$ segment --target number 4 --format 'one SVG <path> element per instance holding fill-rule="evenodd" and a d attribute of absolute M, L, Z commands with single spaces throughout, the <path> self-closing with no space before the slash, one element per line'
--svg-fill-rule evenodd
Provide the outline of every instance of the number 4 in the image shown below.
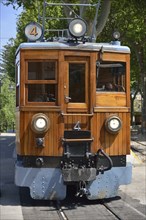
<path fill-rule="evenodd" d="M 36 26 L 32 28 L 30 32 L 30 35 L 34 35 L 34 36 L 38 35 L 37 28 Z"/>

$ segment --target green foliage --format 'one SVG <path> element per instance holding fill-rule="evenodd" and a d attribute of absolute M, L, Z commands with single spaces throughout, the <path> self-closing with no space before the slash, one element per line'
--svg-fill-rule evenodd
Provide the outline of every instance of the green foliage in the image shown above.
<path fill-rule="evenodd" d="M 136 1 L 138 0 L 126 0 L 120 1 L 120 5 L 119 6 L 119 1 L 115 0 L 112 0 L 112 3 L 110 15 L 108 19 L 108 21 L 102 33 L 98 36 L 97 41 L 104 41 L 106 42 L 112 40 L 112 33 L 117 30 L 119 31 L 121 35 L 120 39 L 123 45 L 127 45 L 130 47 L 131 51 L 131 81 L 133 86 L 133 82 L 138 82 L 139 87 L 143 89 L 143 78 L 145 73 L 146 75 L 146 43 L 145 39 L 146 33 L 146 21 L 145 17 L 146 11 L 146 1 L 144 0 Z"/>
<path fill-rule="evenodd" d="M 3 61 L 1 65 L 2 71 L 5 75 L 7 75 L 12 79 L 10 80 L 15 81 L 15 56 L 16 46 L 14 44 L 14 39 L 10 39 L 8 44 L 4 46 L 4 49 L 2 55 L 2 61 Z"/>
<path fill-rule="evenodd" d="M 109 42 L 113 40 L 112 36 L 113 32 L 118 30 L 120 32 L 122 45 L 126 45 L 130 47 L 131 51 L 131 87 L 134 89 L 139 89 L 143 92 L 145 88 L 144 81 L 144 77 L 146 77 L 146 42 L 145 38 L 146 34 L 146 0 L 124 0 L 120 1 L 112 0 L 111 11 L 106 25 L 101 33 L 97 38 L 97 42 Z M 11 39 L 9 43 L 6 45 L 4 50 L 2 54 L 2 58 L 3 62 L 2 71 L 14 81 L 15 75 L 15 66 L 14 62 L 15 58 L 15 53 L 17 48 L 21 42 L 26 42 L 27 40 L 24 33 L 24 29 L 27 24 L 32 21 L 40 22 L 38 23 L 43 24 L 42 18 L 43 14 L 43 0 L 31 0 L 27 1 L 21 0 L 5 0 L 1 1 L 7 5 L 12 4 L 14 8 L 23 7 L 23 11 L 18 18 L 17 27 L 17 34 L 16 39 Z M 59 7 L 50 7 L 46 9 L 46 16 L 49 17 L 51 16 L 56 17 L 63 17 L 64 13 L 67 15 L 66 11 Z M 67 23 L 63 20 L 59 21 L 60 20 L 46 20 L 45 25 L 45 29 L 54 28 L 58 28 L 67 27 Z M 94 7 L 90 7 L 84 11 L 83 16 L 89 24 L 89 28 L 91 24 L 94 17 L 95 11 Z M 73 3 L 78 2 L 86 2 L 83 0 L 64 0 L 64 2 L 68 2 Z M 45 32 L 46 39 L 51 36 L 50 33 Z M 91 0 L 87 2 L 94 3 L 94 4 L 98 2 L 98 0 Z M 75 14 L 79 12 L 79 8 L 74 7 Z M 47 2 L 59 2 L 61 1 L 55 0 L 47 0 Z M 146 103 L 146 99 L 144 96 L 144 103 Z M 103 2 L 104 0 L 100 1 Z M 99 12 L 100 15 L 100 9 Z"/>
<path fill-rule="evenodd" d="M 34 5 L 36 1 L 32 0 L 9 0 L 5 1 L 7 0 L 2 0 L 2 3 L 8 6 L 8 5 L 12 4 L 10 5 L 13 5 L 13 8 L 16 9 L 18 7 L 22 7 L 23 6 L 25 8 L 34 8 Z M 38 0 L 42 2 L 44 0 Z"/>
<path fill-rule="evenodd" d="M 1 77 L 0 99 L 0 124 L 6 124 L 10 127 L 15 120 L 15 84 L 12 82 L 11 82 L 9 78 L 5 77 L 3 77 L 2 79 Z"/>

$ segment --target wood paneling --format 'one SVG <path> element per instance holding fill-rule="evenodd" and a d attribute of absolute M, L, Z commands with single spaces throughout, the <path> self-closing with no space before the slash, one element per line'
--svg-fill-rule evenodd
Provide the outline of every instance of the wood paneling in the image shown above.
<path fill-rule="evenodd" d="M 44 148 L 38 148 L 35 142 L 35 138 L 40 135 L 36 135 L 31 129 L 31 127 L 30 125 L 32 120 L 32 116 L 38 112 L 32 112 L 25 111 L 27 112 L 21 112 L 20 115 L 20 149 L 18 150 L 19 154 L 24 155 L 40 155 L 49 156 L 47 155 L 53 156 L 51 155 L 55 156 L 59 155 L 61 152 L 59 148 L 60 144 L 61 137 L 63 137 L 63 134 L 59 131 L 60 127 L 59 126 L 61 122 L 60 117 L 62 117 L 61 115 L 55 112 L 43 112 L 42 110 L 42 113 L 46 114 L 50 120 L 51 124 L 49 129 L 45 135 L 44 137 L 44 141 L 45 145 Z"/>
<path fill-rule="evenodd" d="M 120 112 L 121 113 L 114 112 L 110 113 L 108 112 L 103 112 L 95 114 L 92 120 L 91 130 L 93 135 L 94 140 L 92 146 L 92 150 L 93 152 L 97 152 L 97 150 L 101 148 L 104 149 L 105 152 L 110 155 L 125 155 L 130 153 L 130 113 Z M 116 115 L 121 118 L 122 123 L 122 127 L 118 134 L 111 134 L 105 130 L 105 119 L 111 115 Z"/>
<path fill-rule="evenodd" d="M 126 94 L 116 93 L 117 92 L 113 93 L 115 92 L 107 93 L 108 92 L 104 93 L 101 93 L 103 92 L 99 93 L 99 91 L 96 95 L 96 106 L 103 106 L 110 107 L 108 106 L 114 107 L 112 106 L 116 107 L 120 106 L 121 107 L 126 107 Z"/>
<path fill-rule="evenodd" d="M 51 50 L 50 49 L 48 54 L 48 50 L 38 50 L 40 49 L 35 50 L 31 49 L 33 50 L 29 49 L 21 49 L 21 55 L 24 57 L 22 58 L 26 60 L 31 59 L 31 60 L 34 59 L 42 59 L 40 60 L 45 59 L 45 60 L 48 59 L 58 59 L 58 55 L 59 51 Z"/>
<path fill-rule="evenodd" d="M 94 107 L 94 112 L 130 112 L 130 108 L 128 107 L 113 106 L 111 107 L 109 106 L 105 108 L 104 106 L 99 106 L 101 107 Z"/>
<path fill-rule="evenodd" d="M 120 54 L 112 52 L 104 52 L 102 58 L 104 61 L 122 61 L 120 62 L 124 61 L 122 62 L 126 61 L 127 54 L 122 53 L 124 54 Z"/>
<path fill-rule="evenodd" d="M 104 52 L 102 57 L 104 61 L 108 60 L 117 61 L 127 61 L 126 93 L 116 93 L 118 92 L 108 93 L 100 92 L 96 93 L 96 70 L 97 52 L 66 51 L 46 50 L 26 50 L 22 50 L 20 56 L 21 60 L 20 64 L 21 68 L 20 87 L 20 105 L 17 109 L 16 118 L 17 118 L 16 137 L 17 153 L 21 155 L 52 156 L 62 156 L 63 150 L 61 139 L 64 134 L 64 130 L 72 130 L 75 125 L 79 120 L 82 130 L 91 130 L 91 134 L 94 139 L 91 145 L 92 151 L 95 154 L 99 148 L 105 149 L 103 150 L 110 155 L 127 155 L 130 151 L 130 97 L 129 99 L 130 91 L 130 81 L 129 70 L 130 72 L 129 58 L 129 54 L 117 54 Z M 58 63 L 57 69 L 58 75 L 57 74 L 58 98 L 58 105 L 50 106 L 48 104 L 32 103 L 28 106 L 27 104 L 25 94 L 26 70 L 27 72 L 26 63 L 29 59 L 50 59 L 56 59 Z M 86 82 L 88 91 L 86 91 L 86 104 L 75 103 L 73 104 L 67 105 L 64 100 L 68 86 L 67 74 L 69 61 L 73 62 L 74 60 L 87 62 L 88 69 L 87 73 Z M 30 127 L 30 125 L 33 115 L 41 112 L 45 114 L 49 117 L 51 124 L 50 128 L 44 137 L 45 148 L 37 148 L 35 141 L 36 136 Z M 114 114 L 120 117 L 122 121 L 122 128 L 119 133 L 114 135 L 109 133 L 105 130 L 105 121 L 108 116 Z M 71 114 L 62 116 L 61 112 Z M 84 115 L 93 113 L 93 116 Z"/>
<path fill-rule="evenodd" d="M 31 131 L 30 125 L 32 117 L 37 112 L 30 112 L 21 112 L 20 117 L 20 141 L 19 140 L 19 135 L 18 128 L 16 136 L 17 148 L 18 154 L 25 155 L 34 155 L 55 156 L 62 155 L 63 147 L 62 149 L 61 139 L 64 133 L 64 129 L 67 130 L 72 130 L 75 124 L 80 120 L 80 125 L 83 130 L 89 130 L 91 126 L 91 134 L 94 139 L 92 146 L 92 152 L 96 153 L 99 148 L 105 149 L 103 150 L 110 155 L 127 155 L 130 151 L 130 113 L 120 112 L 121 113 L 113 112 L 111 113 L 107 112 L 95 113 L 93 117 L 79 116 L 62 116 L 56 112 L 44 112 L 49 118 L 51 122 L 51 126 L 49 130 L 45 135 L 45 148 L 40 149 L 36 146 L 35 139 L 36 135 Z M 107 117 L 113 114 L 119 116 L 122 121 L 122 128 L 118 134 L 112 134 L 108 133 L 105 129 L 105 121 Z"/>

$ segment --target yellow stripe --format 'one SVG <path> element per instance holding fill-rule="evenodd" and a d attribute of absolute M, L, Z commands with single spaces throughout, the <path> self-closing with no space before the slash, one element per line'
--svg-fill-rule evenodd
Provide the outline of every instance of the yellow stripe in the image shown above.
<path fill-rule="evenodd" d="M 132 150 L 130 150 L 131 154 L 139 163 L 143 163 L 144 162 L 140 159 L 139 158 Z"/>

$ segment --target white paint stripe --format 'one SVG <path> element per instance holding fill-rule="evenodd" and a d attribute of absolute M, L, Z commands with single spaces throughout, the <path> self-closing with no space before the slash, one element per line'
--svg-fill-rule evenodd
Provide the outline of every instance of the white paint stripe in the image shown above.
<path fill-rule="evenodd" d="M 127 207 L 129 207 L 138 214 L 145 218 L 146 218 L 146 215 L 136 209 L 135 208 L 124 201 L 124 203 L 125 203 Z"/>
<path fill-rule="evenodd" d="M 139 163 L 143 163 L 143 161 L 139 159 L 139 157 L 131 150 L 130 150 L 132 155 Z"/>

